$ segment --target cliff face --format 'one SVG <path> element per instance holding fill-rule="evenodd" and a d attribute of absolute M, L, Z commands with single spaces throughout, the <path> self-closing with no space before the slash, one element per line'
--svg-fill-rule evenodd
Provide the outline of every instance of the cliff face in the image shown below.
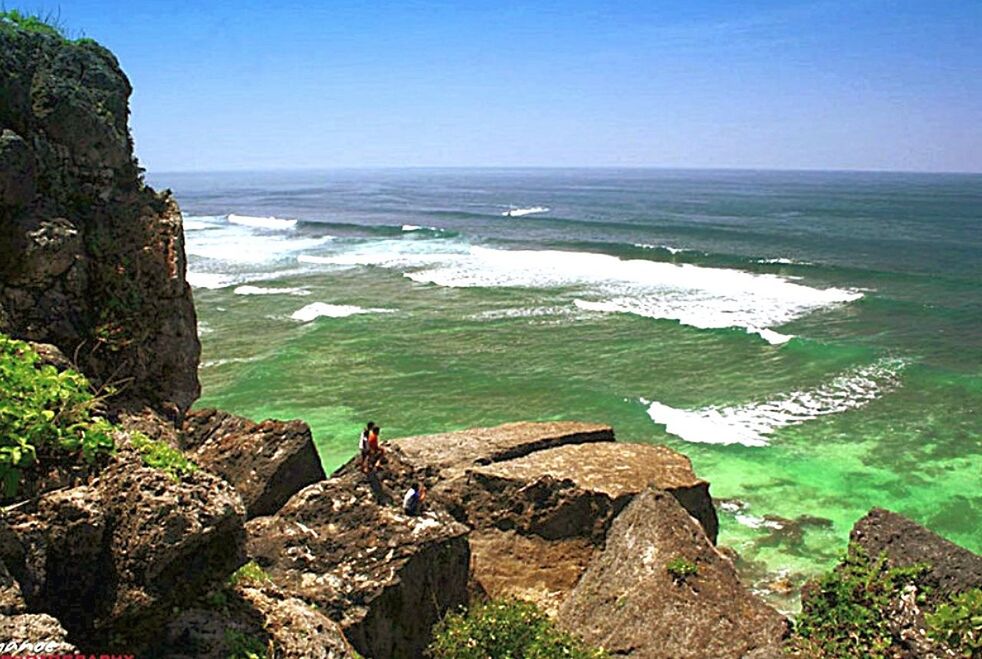
<path fill-rule="evenodd" d="M 71 42 L 55 35 L 4 28 L 0 32 L 0 331 L 22 338 L 55 344 L 95 382 L 113 384 L 122 392 L 113 402 L 120 405 L 146 404 L 175 416 L 184 413 L 199 393 L 197 366 L 200 349 L 190 287 L 185 281 L 185 258 L 180 212 L 170 193 L 157 193 L 143 183 L 127 126 L 130 85 L 113 54 L 90 40 Z"/>

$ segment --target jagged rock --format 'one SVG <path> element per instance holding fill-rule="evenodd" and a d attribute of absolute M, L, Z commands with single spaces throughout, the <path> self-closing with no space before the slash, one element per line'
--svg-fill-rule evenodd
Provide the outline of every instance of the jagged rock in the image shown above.
<path fill-rule="evenodd" d="M 286 421 L 266 420 L 257 424 L 247 419 L 222 411 L 210 409 L 190 413 L 185 422 L 181 446 L 196 463 L 221 476 L 234 486 L 242 497 L 249 518 L 274 514 L 292 496 L 305 487 L 326 477 L 308 425 L 301 421 Z"/>
<path fill-rule="evenodd" d="M 431 627 L 445 612 L 466 603 L 470 554 L 467 541 L 468 529 L 437 509 L 415 517 L 404 516 L 398 506 L 377 504 L 371 489 L 361 474 L 355 473 L 310 485 L 292 498 L 275 516 L 256 518 L 248 523 L 248 553 L 284 591 L 309 603 L 316 604 L 321 612 L 340 624 L 349 642 L 363 655 L 373 657 L 420 657 L 430 640 Z"/>
<path fill-rule="evenodd" d="M 285 596 L 273 586 L 268 584 L 261 586 L 236 586 L 225 593 L 226 601 L 222 610 L 197 608 L 183 611 L 168 624 L 161 648 L 148 654 L 169 659 L 224 659 L 230 656 L 242 656 L 234 650 L 247 638 L 249 643 L 266 648 L 266 656 L 282 659 L 345 659 L 356 656 L 344 636 L 339 626 L 310 605 L 296 598 Z"/>
<path fill-rule="evenodd" d="M 0 331 L 24 339 L 53 344 L 78 361 L 80 368 L 96 385 L 125 383 L 114 407 L 149 406 L 161 410 L 172 404 L 183 414 L 198 395 L 197 363 L 200 350 L 191 291 L 184 278 L 186 264 L 179 208 L 168 194 L 158 194 L 144 184 L 133 154 L 127 125 L 130 85 L 113 54 L 90 40 L 75 42 L 52 35 L 8 25 L 0 32 L 0 315 Z"/>
<path fill-rule="evenodd" d="M 3 558 L 21 586 L 29 609 L 54 614 L 80 645 L 105 648 L 111 636 L 114 641 L 146 642 L 173 607 L 196 597 L 201 591 L 221 582 L 244 561 L 244 512 L 240 499 L 226 482 L 201 470 L 176 481 L 166 473 L 140 465 L 124 453 L 91 484 L 45 494 L 33 506 L 14 511 L 9 517 L 9 530 L 16 543 L 4 533 Z"/>
<path fill-rule="evenodd" d="M 11 642 L 28 643 L 27 647 L 32 649 L 17 652 L 18 655 L 34 655 L 34 650 L 40 643 L 37 654 L 52 655 L 74 654 L 77 650 L 75 646 L 68 642 L 66 632 L 58 620 L 48 614 L 20 614 L 16 615 L 0 615 L 0 640 L 6 644 Z"/>
<path fill-rule="evenodd" d="M 777 656 L 788 625 L 782 616 L 750 593 L 738 580 L 733 565 L 713 547 L 701 526 L 667 493 L 651 489 L 636 496 L 613 522 L 603 552 L 597 555 L 559 612 L 559 623 L 592 645 L 602 646 L 616 656 L 690 658 L 729 658 Z M 681 579 L 672 576 L 666 566 L 678 557 L 697 565 L 697 574 Z"/>
<path fill-rule="evenodd" d="M 19 584 L 9 572 L 4 562 L 0 559 L 0 615 L 6 616 L 26 612 L 26 605 Z"/>
<path fill-rule="evenodd" d="M 852 530 L 850 540 L 859 545 L 874 559 L 882 554 L 886 555 L 888 564 L 894 567 L 903 567 L 917 565 L 928 565 L 930 570 L 919 581 L 922 587 L 928 586 L 927 602 L 934 604 L 944 601 L 952 595 L 975 588 L 982 588 L 982 557 L 945 539 L 926 528 L 899 514 L 879 508 L 874 508 L 864 517 L 857 521 Z"/>

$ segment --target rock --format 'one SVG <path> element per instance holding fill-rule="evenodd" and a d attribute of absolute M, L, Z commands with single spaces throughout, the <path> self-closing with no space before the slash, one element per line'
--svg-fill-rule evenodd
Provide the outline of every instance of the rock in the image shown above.
<path fill-rule="evenodd" d="M 224 659 L 230 656 L 242 656 L 242 645 L 248 643 L 265 649 L 267 656 L 283 659 L 345 659 L 357 656 L 344 637 L 339 626 L 310 605 L 298 599 L 285 596 L 272 585 L 260 586 L 237 586 L 225 592 L 226 603 L 222 609 L 195 608 L 183 611 L 168 624 L 162 643 L 162 647 L 149 654 L 170 659 Z"/>
<path fill-rule="evenodd" d="M 702 528 L 669 493 L 649 489 L 634 498 L 612 524 L 604 550 L 593 559 L 582 579 L 560 609 L 558 618 L 562 626 L 596 646 L 601 646 L 616 656 L 691 658 L 723 658 L 779 656 L 781 642 L 787 631 L 786 619 L 753 595 L 739 582 L 732 563 L 715 550 Z M 668 564 L 680 558 L 697 566 L 697 574 L 680 578 L 669 573 Z"/>
<path fill-rule="evenodd" d="M 17 655 L 33 655 L 36 648 L 39 654 L 50 655 L 74 654 L 77 650 L 75 646 L 67 641 L 67 632 L 54 617 L 44 614 L 19 614 L 17 615 L 0 615 L 0 639 L 5 643 L 16 642 L 20 644 L 26 643 L 30 650 L 16 652 Z M 38 649 L 38 643 L 43 647 Z M 6 652 L 4 656 L 9 656 Z"/>
<path fill-rule="evenodd" d="M 33 506 L 14 511 L 9 517 L 9 529 L 16 542 L 4 537 L 4 560 L 21 585 L 29 610 L 51 613 L 63 622 L 79 646 L 106 648 L 109 641 L 131 643 L 129 650 L 148 640 L 174 607 L 195 598 L 204 590 L 221 582 L 244 561 L 244 511 L 238 495 L 223 481 L 201 470 L 176 481 L 167 474 L 132 461 L 125 452 L 90 485 L 46 493 Z"/>
<path fill-rule="evenodd" d="M 0 562 L 0 615 L 5 616 L 26 612 L 26 607 L 20 587 L 18 583 L 10 573 L 1 559 Z"/>
<path fill-rule="evenodd" d="M 118 408 L 150 406 L 161 411 L 172 405 L 182 414 L 198 396 L 197 362 L 200 350 L 191 291 L 185 280 L 186 265 L 180 211 L 168 194 L 159 194 L 145 185 L 133 154 L 127 126 L 130 85 L 112 53 L 90 41 L 74 41 L 9 25 L 0 31 L 0 304 L 0 331 L 19 338 L 52 344 L 73 358 L 95 385 L 127 383 L 120 396 L 109 403 Z"/>
<path fill-rule="evenodd" d="M 218 410 L 210 409 L 190 413 L 185 422 L 181 446 L 197 464 L 221 476 L 234 486 L 243 499 L 249 518 L 274 514 L 292 496 L 305 487 L 326 477 L 308 425 L 301 421 L 285 421 L 268 420 L 258 423 Z"/>
<path fill-rule="evenodd" d="M 849 539 L 862 547 L 872 559 L 885 554 L 889 565 L 897 568 L 922 564 L 930 567 L 928 573 L 919 580 L 921 587 L 928 586 L 927 601 L 932 605 L 948 599 L 952 595 L 982 586 L 982 557 L 945 539 L 926 528 L 896 513 L 879 508 L 874 508 L 854 525 Z"/>
<path fill-rule="evenodd" d="M 414 518 L 403 515 L 398 507 L 377 504 L 364 477 L 356 473 L 316 483 L 298 492 L 275 516 L 255 518 L 248 523 L 248 553 L 286 593 L 316 605 L 320 611 L 339 624 L 348 640 L 360 654 L 372 657 L 420 657 L 431 639 L 431 628 L 446 612 L 466 603 L 470 554 L 467 541 L 468 529 L 440 510 L 429 510 Z"/>

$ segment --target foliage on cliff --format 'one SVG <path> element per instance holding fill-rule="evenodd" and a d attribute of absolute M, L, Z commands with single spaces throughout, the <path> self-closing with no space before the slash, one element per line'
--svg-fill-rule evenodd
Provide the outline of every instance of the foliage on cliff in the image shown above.
<path fill-rule="evenodd" d="M 934 639 L 947 645 L 962 656 L 969 657 L 982 657 L 982 589 L 976 588 L 952 597 L 950 601 L 942 604 L 932 613 L 925 616 L 928 627 L 928 634 Z"/>
<path fill-rule="evenodd" d="M 918 578 L 926 572 L 926 566 L 894 568 L 888 566 L 885 555 L 873 560 L 858 544 L 851 544 L 840 566 L 819 579 L 810 595 L 803 599 L 802 610 L 795 623 L 795 633 L 790 644 L 792 653 L 807 657 L 825 658 L 853 656 L 883 658 L 895 656 L 894 650 L 902 645 L 902 639 L 896 637 L 895 629 L 891 626 L 892 608 L 907 587 L 915 585 Z"/>
<path fill-rule="evenodd" d="M 0 391 L 4 392 L 0 404 L 0 480 L 5 498 L 14 495 L 24 470 L 45 457 L 77 457 L 89 462 L 114 450 L 113 426 L 97 413 L 98 398 L 90 391 L 88 379 L 71 369 L 59 372 L 54 366 L 38 364 L 39 356 L 28 344 L 0 334 Z"/>
<path fill-rule="evenodd" d="M 531 659 L 599 659 L 607 656 L 603 650 L 590 648 L 577 639 L 557 629 L 547 615 L 533 604 L 517 600 L 493 600 L 473 607 L 466 613 L 449 614 L 434 630 L 434 640 L 427 652 L 436 659 L 484 659 L 488 657 L 507 657 Z"/>

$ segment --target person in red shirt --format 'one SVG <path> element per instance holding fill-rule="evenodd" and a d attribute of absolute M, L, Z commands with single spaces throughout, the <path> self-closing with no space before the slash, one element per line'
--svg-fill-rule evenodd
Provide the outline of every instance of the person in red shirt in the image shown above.
<path fill-rule="evenodd" d="M 376 425 L 370 430 L 368 437 L 368 460 L 369 470 L 372 471 L 377 468 L 384 458 L 384 451 L 380 445 L 379 438 L 380 427 Z"/>

